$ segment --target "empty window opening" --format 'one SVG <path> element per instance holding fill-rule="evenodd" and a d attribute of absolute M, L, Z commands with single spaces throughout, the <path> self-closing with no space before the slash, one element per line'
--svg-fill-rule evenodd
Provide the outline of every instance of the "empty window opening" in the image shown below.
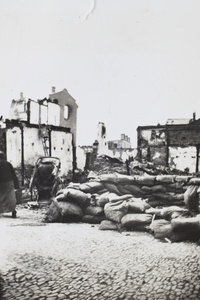
<path fill-rule="evenodd" d="M 69 109 L 68 105 L 65 105 L 64 110 L 64 118 L 67 119 L 69 118 Z"/>

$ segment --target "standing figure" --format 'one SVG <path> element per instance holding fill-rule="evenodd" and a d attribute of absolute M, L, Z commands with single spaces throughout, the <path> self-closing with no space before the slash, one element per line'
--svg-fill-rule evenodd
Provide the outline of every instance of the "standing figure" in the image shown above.
<path fill-rule="evenodd" d="M 16 175 L 15 171 L 12 165 L 12 164 L 7 161 L 6 161 L 4 153 L 0 151 L 0 213 L 5 213 L 12 212 L 12 218 L 16 218 L 16 209 L 15 211 L 16 206 L 16 202 L 15 189 L 18 189 L 19 187 L 18 179 Z"/>

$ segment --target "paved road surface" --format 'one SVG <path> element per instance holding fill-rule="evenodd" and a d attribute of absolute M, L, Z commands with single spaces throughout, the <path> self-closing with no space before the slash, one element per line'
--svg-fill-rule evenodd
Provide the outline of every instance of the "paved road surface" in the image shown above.
<path fill-rule="evenodd" d="M 0 269 L 4 279 L 4 291 L 3 300 L 29 300 L 33 299 L 46 300 L 61 299 L 102 300 L 107 299 L 111 300 L 122 299 L 150 300 L 181 299 L 200 299 L 200 244 L 191 242 L 173 243 L 161 242 L 148 233 L 130 232 L 100 231 L 97 225 L 84 224 L 80 223 L 62 224 L 57 223 L 47 224 L 43 222 L 46 209 L 32 210 L 19 206 L 18 211 L 18 219 L 12 219 L 9 214 L 0 217 L 1 238 L 0 249 L 1 256 L 0 263 Z"/>

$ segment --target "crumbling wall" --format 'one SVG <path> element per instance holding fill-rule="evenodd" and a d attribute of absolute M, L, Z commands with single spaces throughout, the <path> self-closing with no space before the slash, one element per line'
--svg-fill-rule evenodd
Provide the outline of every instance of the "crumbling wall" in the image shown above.
<path fill-rule="evenodd" d="M 77 158 L 77 168 L 81 170 L 84 170 L 86 163 L 86 156 L 87 152 L 82 147 L 78 146 L 76 150 Z"/>
<path fill-rule="evenodd" d="M 32 100 L 29 100 L 28 104 L 29 108 L 29 120 L 30 124 L 42 124 L 58 126 L 60 125 L 60 106 L 57 104 L 49 102 L 43 102 L 43 104 L 36 102 Z"/>
<path fill-rule="evenodd" d="M 7 159 L 12 163 L 15 168 L 21 166 L 23 162 L 23 164 L 34 165 L 38 158 L 45 155 L 39 128 L 37 127 L 28 127 L 20 125 L 21 126 L 15 126 L 6 129 L 6 139 Z M 50 132 L 50 142 L 51 150 L 50 148 L 51 155 L 60 158 L 61 162 L 61 174 L 66 174 L 73 169 L 73 156 L 72 135 L 71 133 L 52 129 Z"/>
<path fill-rule="evenodd" d="M 76 146 L 76 141 L 77 121 L 77 110 L 78 106 L 76 103 L 75 99 L 68 93 L 67 89 L 63 89 L 63 91 L 58 92 L 54 92 L 51 94 L 49 96 L 51 100 L 58 100 L 59 106 L 61 107 L 60 112 L 59 122 L 60 122 L 59 126 L 66 127 L 70 128 L 72 133 L 73 133 L 73 138 L 74 146 Z M 65 113 L 65 112 L 66 108 L 68 112 L 67 117 Z"/>
<path fill-rule="evenodd" d="M 14 127 L 7 130 L 6 137 L 6 148 L 7 160 L 12 163 L 14 167 L 21 165 L 22 153 L 22 144 L 21 133 L 21 129 L 18 127 L 14 126 Z"/>
<path fill-rule="evenodd" d="M 182 126 L 184 125 L 176 126 L 168 126 L 168 137 L 169 145 L 175 145 L 184 147 L 197 145 L 200 144 L 199 126 L 194 126 L 189 124 L 189 125 Z"/>
<path fill-rule="evenodd" d="M 175 146 L 173 147 L 169 147 L 169 167 L 184 171 L 185 170 L 186 170 L 190 173 L 195 173 L 196 171 L 196 162 L 197 152 L 196 147 L 193 146 L 189 147 L 179 147 Z"/>
<path fill-rule="evenodd" d="M 67 171 L 72 171 L 73 167 L 73 156 L 72 139 L 72 135 L 71 133 L 56 131 L 52 130 L 51 133 L 51 156 L 60 158 L 61 162 L 61 168 L 60 170 L 61 174 L 66 174 L 69 172 Z"/>
<path fill-rule="evenodd" d="M 166 131 L 165 127 L 158 128 L 160 127 L 146 128 L 142 129 L 140 126 L 138 129 L 138 146 L 142 148 L 144 147 L 153 146 L 160 146 L 167 145 L 167 140 Z"/>
<path fill-rule="evenodd" d="M 34 165 L 37 160 L 40 156 L 44 156 L 44 151 L 43 149 L 42 140 L 40 139 L 39 130 L 40 129 L 36 128 L 23 127 L 23 135 L 24 143 L 23 148 L 24 146 L 24 163 Z"/>
<path fill-rule="evenodd" d="M 162 165 L 168 167 L 177 169 L 182 171 L 186 170 L 191 173 L 198 172 L 200 167 L 199 164 L 199 148 L 200 142 L 199 129 L 199 125 L 194 125 L 188 124 L 186 125 L 178 125 L 154 126 L 138 127 L 138 148 L 139 158 L 141 162 L 151 162 L 157 165 Z"/>
<path fill-rule="evenodd" d="M 22 100 L 12 100 L 11 106 L 9 112 L 9 119 L 17 119 L 22 121 L 27 121 L 27 105 L 25 99 L 20 99 Z"/>
<path fill-rule="evenodd" d="M 152 162 L 157 165 L 160 165 L 167 166 L 168 162 L 167 138 L 166 129 L 165 127 L 158 127 L 144 128 L 138 127 L 138 149 L 139 157 L 140 161 L 146 162 L 144 161 Z"/>

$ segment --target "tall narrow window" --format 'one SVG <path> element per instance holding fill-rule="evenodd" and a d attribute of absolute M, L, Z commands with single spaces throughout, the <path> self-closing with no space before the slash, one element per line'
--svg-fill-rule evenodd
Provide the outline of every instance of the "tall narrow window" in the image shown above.
<path fill-rule="evenodd" d="M 64 110 L 64 118 L 67 119 L 68 119 L 69 115 L 69 109 L 68 105 L 65 105 Z"/>

